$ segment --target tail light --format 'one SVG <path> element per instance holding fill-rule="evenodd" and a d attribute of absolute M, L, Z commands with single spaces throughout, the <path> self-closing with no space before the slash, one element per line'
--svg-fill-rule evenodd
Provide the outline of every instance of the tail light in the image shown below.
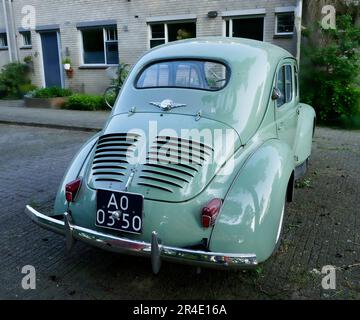
<path fill-rule="evenodd" d="M 73 202 L 75 198 L 81 184 L 81 179 L 77 179 L 65 185 L 65 192 L 66 200 L 69 202 Z"/>
<path fill-rule="evenodd" d="M 202 220 L 202 224 L 204 228 L 208 228 L 213 225 L 214 225 L 217 217 L 218 217 L 222 203 L 222 200 L 218 198 L 214 198 L 216 199 L 213 199 L 209 202 L 207 204 L 202 210 L 201 215 Z"/>

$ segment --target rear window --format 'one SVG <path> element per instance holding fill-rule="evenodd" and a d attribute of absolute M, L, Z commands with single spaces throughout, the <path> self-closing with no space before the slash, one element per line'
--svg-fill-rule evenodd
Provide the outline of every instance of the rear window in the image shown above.
<path fill-rule="evenodd" d="M 162 88 L 166 87 L 179 88 L 187 88 L 205 90 L 214 91 L 222 89 L 227 83 L 229 76 L 228 68 L 222 63 L 210 61 L 184 60 L 176 60 L 172 61 L 163 61 L 152 64 L 148 66 L 140 72 L 136 82 L 136 88 L 142 89 L 147 88 Z"/>

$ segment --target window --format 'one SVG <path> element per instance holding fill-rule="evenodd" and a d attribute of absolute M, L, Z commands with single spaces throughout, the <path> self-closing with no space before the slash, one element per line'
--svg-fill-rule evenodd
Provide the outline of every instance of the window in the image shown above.
<path fill-rule="evenodd" d="M 7 40 L 7 36 L 6 33 L 0 33 L 0 48 L 7 48 L 8 46 Z"/>
<path fill-rule="evenodd" d="M 276 14 L 276 27 L 275 34 L 278 35 L 290 35 L 294 33 L 294 23 L 295 19 L 294 12 L 288 12 L 286 13 L 280 13 Z"/>
<path fill-rule="evenodd" d="M 298 77 L 298 71 L 297 66 L 294 66 L 294 73 L 295 89 L 295 96 L 297 97 L 299 94 Z"/>
<path fill-rule="evenodd" d="M 152 25 L 151 26 L 151 31 L 150 48 L 152 48 L 162 44 L 166 43 L 165 34 L 165 24 L 154 24 Z"/>
<path fill-rule="evenodd" d="M 198 89 L 214 91 L 222 89 L 226 84 L 229 76 L 226 66 L 218 62 L 194 60 L 175 60 L 173 61 L 164 61 L 155 63 L 150 65 L 143 70 L 139 76 L 136 83 L 136 87 L 141 89 L 146 88 L 173 87 Z"/>
<path fill-rule="evenodd" d="M 104 28 L 91 28 L 82 30 L 83 52 L 83 64 L 102 64 L 107 65 L 118 64 L 119 60 L 118 53 L 118 40 L 117 31 L 116 27 L 108 27 Z"/>
<path fill-rule="evenodd" d="M 238 37 L 252 39 L 260 41 L 263 41 L 264 35 L 264 17 L 262 16 L 253 17 L 245 16 L 234 18 L 230 18 L 225 20 L 225 37 Z"/>
<path fill-rule="evenodd" d="M 170 23 L 157 23 L 149 25 L 150 31 L 150 48 L 153 48 L 159 45 L 164 44 L 168 42 L 190 38 L 196 38 L 196 22 L 172 22 Z"/>
<path fill-rule="evenodd" d="M 25 32 L 20 32 L 20 34 L 22 38 L 22 46 L 25 47 L 30 47 L 32 46 L 31 33 L 30 31 L 23 31 Z"/>
<path fill-rule="evenodd" d="M 292 66 L 290 65 L 285 65 L 280 68 L 280 69 L 278 73 L 277 82 L 277 88 L 281 91 L 281 95 L 279 99 L 277 99 L 277 106 L 279 107 L 286 103 L 290 102 L 292 100 L 293 94 L 293 87 L 292 70 Z"/>

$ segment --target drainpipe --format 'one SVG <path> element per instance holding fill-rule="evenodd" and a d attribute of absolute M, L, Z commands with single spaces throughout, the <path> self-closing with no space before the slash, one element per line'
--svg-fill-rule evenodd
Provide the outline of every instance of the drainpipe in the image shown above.
<path fill-rule="evenodd" d="M 296 56 L 298 63 L 298 68 L 300 68 L 301 41 L 302 23 L 302 18 L 303 4 L 303 0 L 297 0 L 297 7 L 295 13 L 295 22 L 297 37 Z"/>
<path fill-rule="evenodd" d="M 4 14 L 6 30 L 7 38 L 8 48 L 9 58 L 10 62 L 13 62 L 12 52 L 11 48 L 10 33 L 9 21 L 8 20 L 6 4 L 5 0 L 2 0 Z"/>
<path fill-rule="evenodd" d="M 17 40 L 16 33 L 15 19 L 14 18 L 13 5 L 12 0 L 8 0 L 9 6 L 8 4 L 9 10 L 10 21 L 9 22 L 12 27 L 13 31 L 12 35 L 13 37 L 13 38 L 14 48 L 13 46 L 15 59 L 17 61 L 19 61 L 19 56 Z"/>

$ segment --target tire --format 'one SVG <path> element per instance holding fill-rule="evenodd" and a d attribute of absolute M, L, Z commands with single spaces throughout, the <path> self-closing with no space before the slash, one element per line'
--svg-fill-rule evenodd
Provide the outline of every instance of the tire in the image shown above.
<path fill-rule="evenodd" d="M 286 205 L 286 201 L 284 201 L 283 207 L 282 211 L 279 225 L 276 240 L 275 247 L 273 253 L 273 255 L 276 254 L 280 246 L 283 232 L 283 228 Z"/>

